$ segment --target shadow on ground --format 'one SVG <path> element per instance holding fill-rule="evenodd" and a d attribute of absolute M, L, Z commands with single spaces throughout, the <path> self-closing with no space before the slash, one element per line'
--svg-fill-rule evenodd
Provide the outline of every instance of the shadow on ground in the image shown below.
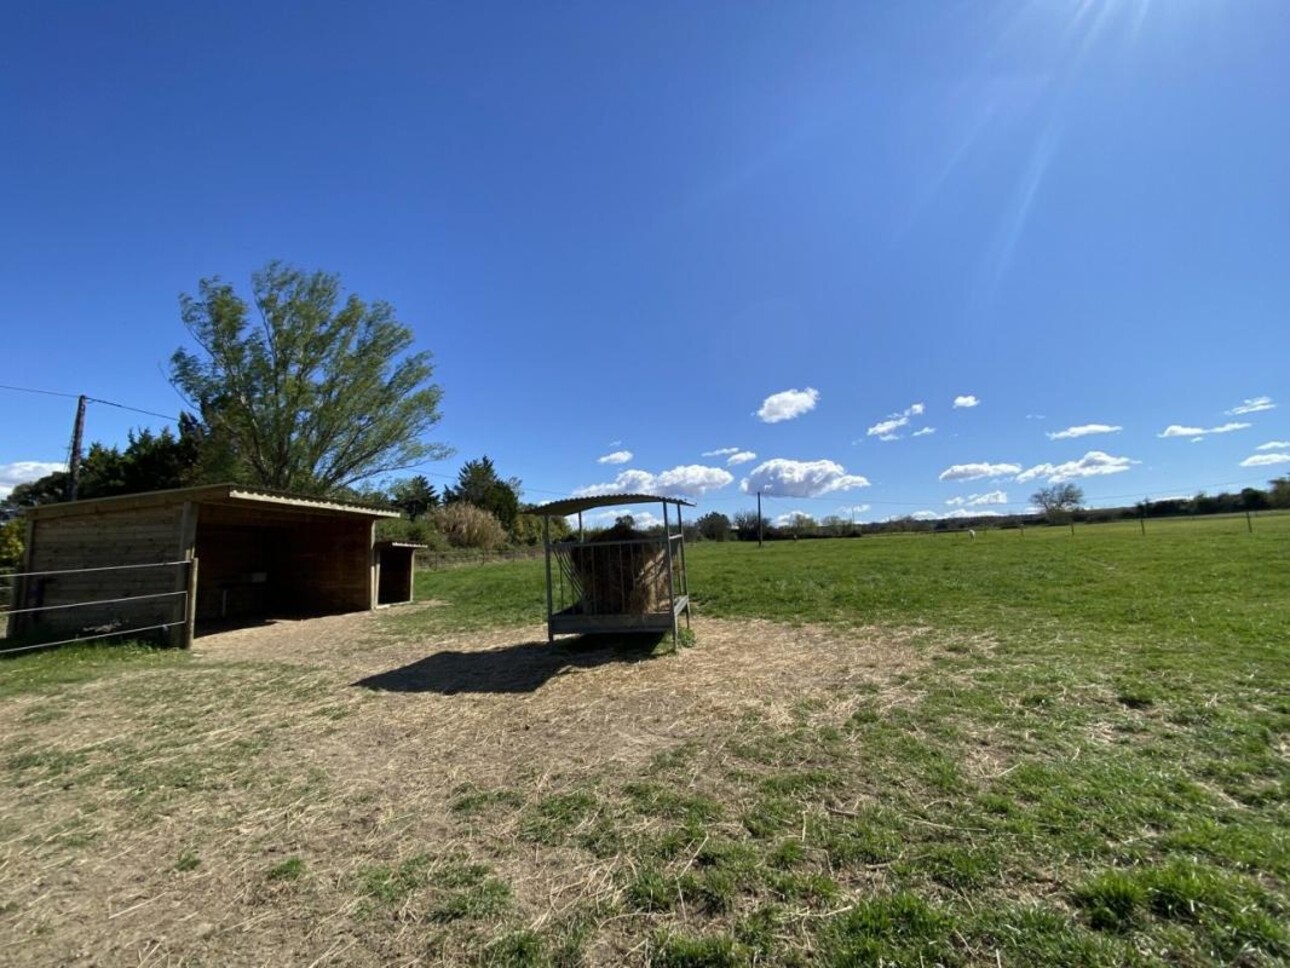
<path fill-rule="evenodd" d="M 544 641 L 525 642 L 484 651 L 442 651 L 407 665 L 358 680 L 354 685 L 376 691 L 452 694 L 463 693 L 512 693 L 533 692 L 553 677 L 570 668 L 590 668 L 613 663 L 633 663 L 650 659 L 670 651 L 668 636 L 651 634 L 628 636 L 582 636 L 549 644 Z"/>

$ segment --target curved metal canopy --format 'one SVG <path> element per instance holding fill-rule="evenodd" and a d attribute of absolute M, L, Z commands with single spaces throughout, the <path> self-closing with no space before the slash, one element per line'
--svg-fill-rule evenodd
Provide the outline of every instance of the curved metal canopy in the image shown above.
<path fill-rule="evenodd" d="M 660 503 L 691 507 L 695 506 L 692 502 L 679 498 L 656 495 L 636 494 L 616 494 L 609 494 L 562 499 L 532 508 L 528 513 L 546 516 L 561 516 L 578 513 L 595 508 L 652 503 Z"/>

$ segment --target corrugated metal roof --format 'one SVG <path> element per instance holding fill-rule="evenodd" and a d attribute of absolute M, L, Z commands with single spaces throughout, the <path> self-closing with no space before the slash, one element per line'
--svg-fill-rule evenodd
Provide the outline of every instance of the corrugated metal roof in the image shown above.
<path fill-rule="evenodd" d="M 25 513 L 34 519 L 62 517 L 113 511 L 128 508 L 194 502 L 240 502 L 274 505 L 308 511 L 312 510 L 372 517 L 399 517 L 399 512 L 381 508 L 300 495 L 264 488 L 233 484 L 218 484 L 156 491 L 43 505 L 27 509 Z"/>
<path fill-rule="evenodd" d="M 529 513 L 547 516 L 562 516 L 577 513 L 595 508 L 652 503 L 666 503 L 680 506 L 695 507 L 692 502 L 680 498 L 643 494 L 607 494 L 601 495 L 569 498 L 555 501 L 533 508 Z"/>

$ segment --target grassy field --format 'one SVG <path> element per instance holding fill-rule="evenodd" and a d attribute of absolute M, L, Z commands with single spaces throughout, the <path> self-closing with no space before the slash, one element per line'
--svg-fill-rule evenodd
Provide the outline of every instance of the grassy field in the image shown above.
<path fill-rule="evenodd" d="M 182 655 L 94 650 L 29 657 L 0 665 L 0 962 L 361 964 L 962 965 L 1282 964 L 1290 957 L 1290 761 L 1290 517 L 1264 517 L 1248 535 L 1243 518 L 1133 524 L 956 535 L 940 534 L 690 548 L 697 642 L 674 657 L 617 646 L 544 645 L 540 561 L 419 574 L 419 596 L 435 604 L 318 628 L 291 650 L 260 645 L 250 634 Z"/>

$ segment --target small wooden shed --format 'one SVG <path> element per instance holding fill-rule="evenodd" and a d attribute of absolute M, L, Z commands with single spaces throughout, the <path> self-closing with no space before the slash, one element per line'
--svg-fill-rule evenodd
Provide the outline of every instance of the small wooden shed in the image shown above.
<path fill-rule="evenodd" d="M 376 543 L 377 579 L 377 606 L 411 603 L 414 599 L 415 552 L 428 546 L 420 543 L 393 541 L 381 541 Z"/>
<path fill-rule="evenodd" d="M 247 623 L 271 617 L 316 615 L 373 609 L 380 599 L 384 553 L 375 543 L 375 523 L 398 512 L 240 485 L 222 484 L 40 506 L 27 511 L 27 541 L 21 579 L 15 588 L 14 608 L 33 610 L 11 616 L 10 634 L 40 632 L 80 634 L 87 628 L 131 628 L 173 624 L 178 613 L 191 626 Z M 390 551 L 395 580 L 411 599 L 412 548 Z"/>

